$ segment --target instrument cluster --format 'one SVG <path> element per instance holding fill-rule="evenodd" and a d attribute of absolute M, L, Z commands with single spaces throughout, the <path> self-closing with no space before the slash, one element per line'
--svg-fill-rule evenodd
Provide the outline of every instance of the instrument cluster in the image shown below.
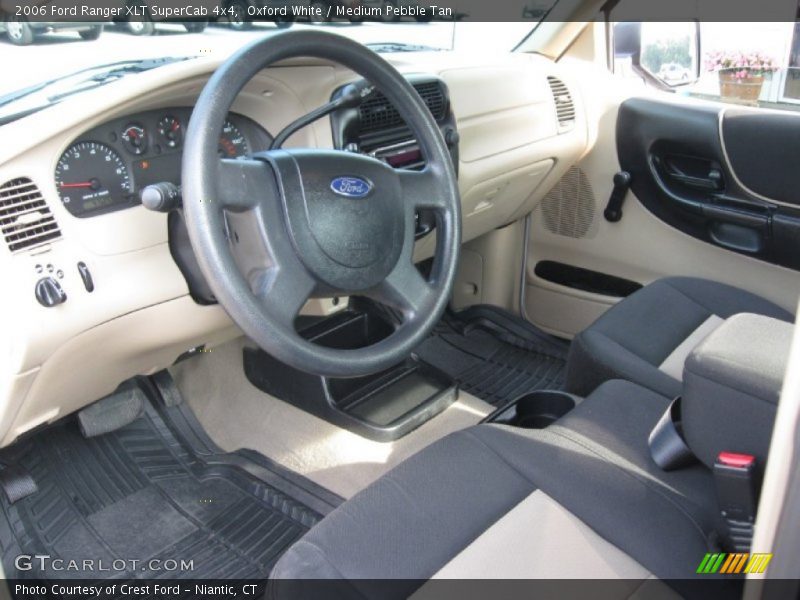
<path fill-rule="evenodd" d="M 88 131 L 70 145 L 59 158 L 55 171 L 55 184 L 62 203 L 73 216 L 84 218 L 124 209 L 140 204 L 139 192 L 148 185 L 165 182 L 180 186 L 184 135 L 191 113 L 191 108 L 173 108 L 145 112 L 113 120 Z M 220 131 L 218 151 L 221 158 L 239 158 L 255 151 L 268 149 L 272 139 L 269 133 L 249 118 L 231 112 Z"/>

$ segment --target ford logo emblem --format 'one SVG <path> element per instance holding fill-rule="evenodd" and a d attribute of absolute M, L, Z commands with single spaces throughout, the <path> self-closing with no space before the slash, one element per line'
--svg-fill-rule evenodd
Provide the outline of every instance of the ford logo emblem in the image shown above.
<path fill-rule="evenodd" d="M 362 198 L 368 195 L 372 189 L 372 184 L 368 181 L 359 177 L 345 176 L 341 176 L 333 179 L 330 185 L 332 191 L 338 195 L 353 198 Z"/>

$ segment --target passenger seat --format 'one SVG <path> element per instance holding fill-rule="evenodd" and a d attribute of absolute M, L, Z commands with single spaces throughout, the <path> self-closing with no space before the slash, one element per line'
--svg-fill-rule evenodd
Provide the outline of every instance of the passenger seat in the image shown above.
<path fill-rule="evenodd" d="M 704 279 L 681 277 L 673 277 L 658 280 L 636 292 L 610 309 L 585 330 L 576 336 L 570 348 L 566 372 L 566 390 L 585 397 L 604 382 L 613 379 L 623 379 L 637 383 L 667 397 L 675 397 L 680 393 L 684 361 L 692 350 L 727 318 L 739 313 L 752 313 L 792 322 L 795 316 L 765 299 L 738 288 Z"/>

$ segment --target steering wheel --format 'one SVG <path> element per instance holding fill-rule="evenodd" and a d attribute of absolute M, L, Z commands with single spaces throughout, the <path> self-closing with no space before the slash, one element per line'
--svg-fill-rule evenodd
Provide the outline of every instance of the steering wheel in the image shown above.
<path fill-rule="evenodd" d="M 356 42 L 334 34 L 316 31 L 291 31 L 253 42 L 228 59 L 212 76 L 198 98 L 186 135 L 182 169 L 183 206 L 191 245 L 210 288 L 235 323 L 266 352 L 290 366 L 319 376 L 350 377 L 377 372 L 403 360 L 432 330 L 446 307 L 456 272 L 461 239 L 460 202 L 455 173 L 446 145 L 428 108 L 405 78 L 384 59 Z M 427 164 L 422 171 L 397 170 L 374 158 L 349 152 L 317 149 L 271 150 L 235 160 L 218 158 L 218 137 L 234 99 L 255 74 L 277 61 L 300 56 L 334 60 L 370 81 L 397 109 L 417 139 Z M 401 321 L 390 336 L 369 347 L 345 350 L 323 347 L 309 342 L 295 331 L 294 321 L 309 297 L 366 296 L 396 310 Z M 436 214 L 436 255 L 429 279 L 424 277 L 413 264 L 415 210 L 426 209 Z"/>

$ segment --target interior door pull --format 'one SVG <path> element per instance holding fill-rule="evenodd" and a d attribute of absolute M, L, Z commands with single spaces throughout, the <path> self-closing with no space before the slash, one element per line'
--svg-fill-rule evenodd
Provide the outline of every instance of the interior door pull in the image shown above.
<path fill-rule="evenodd" d="M 711 169 L 706 177 L 698 177 L 686 175 L 681 173 L 673 172 L 669 173 L 670 178 L 689 187 L 704 190 L 711 190 L 715 191 L 723 188 L 723 179 L 721 171 L 717 169 Z"/>
<path fill-rule="evenodd" d="M 613 180 L 614 185 L 606 208 L 604 211 L 604 216 L 608 222 L 617 222 L 621 220 L 622 216 L 622 207 L 631 183 L 631 176 L 629 172 L 625 171 L 620 171 L 614 175 Z"/>

